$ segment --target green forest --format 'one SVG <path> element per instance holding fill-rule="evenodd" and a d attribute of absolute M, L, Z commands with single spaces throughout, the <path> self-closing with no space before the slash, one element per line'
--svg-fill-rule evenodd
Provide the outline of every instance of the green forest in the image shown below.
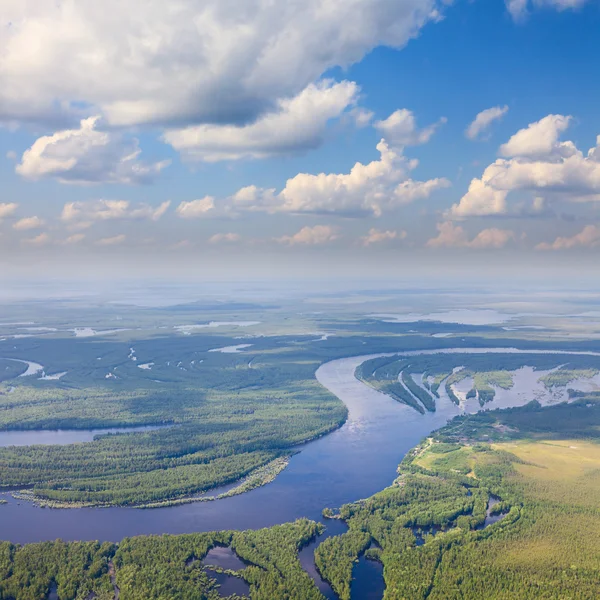
<path fill-rule="evenodd" d="M 385 599 L 502 599 L 590 599 L 600 597 L 600 552 L 596 538 L 600 530 L 600 402 L 596 395 L 586 395 L 575 403 L 542 408 L 535 402 L 525 407 L 458 417 L 408 454 L 401 464 L 394 484 L 369 499 L 324 512 L 325 517 L 342 519 L 350 526 L 347 533 L 327 539 L 316 549 L 316 564 L 342 600 L 348 600 L 354 562 L 363 554 L 384 564 Z"/>

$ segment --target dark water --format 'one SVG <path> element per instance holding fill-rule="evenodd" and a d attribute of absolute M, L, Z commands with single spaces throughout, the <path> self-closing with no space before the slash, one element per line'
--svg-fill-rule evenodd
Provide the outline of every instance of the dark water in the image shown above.
<path fill-rule="evenodd" d="M 96 429 L 84 430 L 39 430 L 17 431 L 0 431 L 0 447 L 17 446 L 46 445 L 65 445 L 69 444 L 89 442 L 93 441 L 96 436 L 103 435 L 141 432 L 157 430 L 168 426 L 146 426 L 115 428 Z"/>
<path fill-rule="evenodd" d="M 228 574 L 212 572 L 209 569 L 208 574 L 211 578 L 216 580 L 219 586 L 218 590 L 221 597 L 228 597 L 235 594 L 239 596 L 250 597 L 250 586 L 242 579 Z"/>
<path fill-rule="evenodd" d="M 336 519 L 329 519 L 325 521 L 326 525 L 326 529 L 324 533 L 315 540 L 301 550 L 299 554 L 299 559 L 303 568 L 311 577 L 324 597 L 328 600 L 337 600 L 337 596 L 329 584 L 321 576 L 316 567 L 314 557 L 314 553 L 317 547 L 327 538 L 345 533 L 348 528 L 344 522 Z"/>
<path fill-rule="evenodd" d="M 57 585 L 55 582 L 52 582 L 47 598 L 47 600 L 59 600 Z"/>
<path fill-rule="evenodd" d="M 238 571 L 243 569 L 247 566 L 235 553 L 231 548 L 218 546 L 210 550 L 202 562 L 205 567 L 214 566 L 227 570 Z M 250 587 L 243 579 L 227 574 L 214 572 L 209 570 L 209 576 L 217 581 L 219 585 L 219 592 L 222 597 L 227 597 L 235 594 L 249 597 L 250 593 Z"/>
<path fill-rule="evenodd" d="M 503 519 L 506 515 L 506 513 L 502 513 L 492 514 L 491 512 L 493 507 L 499 503 L 501 499 L 495 496 L 491 495 L 489 499 L 487 510 L 486 518 L 484 522 L 483 529 Z"/>
<path fill-rule="evenodd" d="M 383 565 L 379 561 L 369 560 L 363 555 L 355 565 L 353 569 L 353 578 L 351 584 L 351 598 L 354 600 L 381 600 L 384 594 L 385 587 L 383 575 Z"/>
<path fill-rule="evenodd" d="M 235 553 L 230 547 L 216 546 L 209 551 L 202 562 L 206 566 L 215 566 L 223 569 L 237 571 L 245 569 L 246 565 Z"/>

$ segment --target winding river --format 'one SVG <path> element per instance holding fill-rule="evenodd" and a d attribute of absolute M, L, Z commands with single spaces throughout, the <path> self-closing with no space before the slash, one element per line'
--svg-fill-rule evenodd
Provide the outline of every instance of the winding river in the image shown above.
<path fill-rule="evenodd" d="M 366 360 L 383 354 L 336 360 L 322 365 L 316 373 L 317 380 L 348 406 L 349 418 L 343 427 L 320 439 L 305 445 L 273 483 L 245 494 L 211 502 L 203 502 L 156 509 L 108 508 L 46 509 L 2 495 L 9 503 L 0 507 L 0 529 L 2 538 L 18 543 L 24 543 L 61 538 L 65 540 L 103 540 L 118 541 L 124 537 L 135 535 L 169 533 L 173 534 L 228 529 L 254 529 L 291 521 L 301 517 L 320 520 L 323 507 L 333 507 L 369 496 L 389 485 L 395 476 L 397 466 L 405 454 L 425 436 L 462 411 L 441 392 L 437 413 L 422 415 L 365 385 L 354 377 L 355 368 Z M 517 377 L 514 390 L 500 392 L 491 407 L 524 405 L 535 397 L 533 388 L 519 393 Z M 484 352 L 538 354 L 545 352 L 499 349 L 449 349 L 443 353 L 479 353 Z M 521 370 L 527 387 L 539 378 L 540 371 L 534 377 Z M 594 353 L 553 352 L 556 354 L 582 354 L 600 356 Z M 437 350 L 404 354 L 432 354 L 441 352 Z M 467 411 L 480 408 L 468 406 Z"/>

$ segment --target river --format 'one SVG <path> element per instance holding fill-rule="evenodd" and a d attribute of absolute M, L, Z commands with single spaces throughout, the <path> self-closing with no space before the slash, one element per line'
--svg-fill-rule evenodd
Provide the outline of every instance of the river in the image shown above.
<path fill-rule="evenodd" d="M 155 509 L 116 508 L 49 509 L 13 499 L 9 494 L 0 495 L 9 501 L 0 507 L 0 529 L 3 538 L 20 544 L 59 538 L 66 540 L 101 540 L 118 541 L 124 537 L 136 535 L 169 533 L 173 534 L 230 529 L 255 529 L 291 521 L 303 517 L 321 521 L 321 509 L 365 498 L 388 486 L 395 477 L 397 467 L 404 455 L 424 437 L 462 411 L 446 396 L 442 385 L 436 412 L 423 415 L 358 381 L 354 375 L 356 367 L 368 360 L 383 354 L 340 359 L 323 364 L 315 373 L 318 381 L 347 405 L 350 414 L 344 426 L 328 435 L 303 446 L 300 452 L 292 458 L 288 467 L 271 484 L 244 494 L 211 502 L 202 502 Z M 537 396 L 533 386 L 542 373 L 528 374 L 525 369 L 522 374 L 522 385 L 531 389 L 517 390 L 519 380 L 515 377 L 515 389 L 508 391 L 499 390 L 498 397 L 489 408 L 524 405 Z M 480 353 L 484 352 L 538 354 L 545 352 L 504 349 L 447 349 L 444 353 Z M 343 532 L 338 523 L 328 523 L 332 534 Z M 380 570 L 378 565 L 361 564 L 361 569 L 367 571 Z M 407 355 L 440 353 L 436 350 L 402 354 Z M 600 356 L 596 353 L 555 352 L 554 354 L 580 354 Z M 309 568 L 311 548 L 302 562 Z M 479 406 L 467 406 L 468 412 L 478 410 Z M 325 586 L 319 585 L 329 598 Z"/>
<path fill-rule="evenodd" d="M 19 544 L 61 538 L 65 540 L 101 540 L 118 541 L 124 537 L 135 535 L 169 533 L 173 534 L 226 529 L 254 529 L 291 521 L 303 517 L 320 521 L 322 508 L 333 507 L 369 496 L 389 485 L 395 477 L 397 466 L 405 454 L 424 437 L 461 412 L 449 399 L 441 386 L 437 412 L 423 415 L 358 381 L 353 374 L 359 364 L 381 354 L 340 359 L 323 364 L 316 373 L 317 380 L 346 404 L 349 410 L 349 418 L 343 427 L 322 438 L 303 446 L 300 452 L 292 458 L 288 467 L 270 484 L 247 493 L 211 502 L 201 502 L 154 509 L 137 509 L 121 507 L 68 509 L 49 509 L 13 499 L 8 493 L 0 495 L 9 501 L 0 507 L 0 529 L 3 538 Z M 497 400 L 489 407 L 522 405 L 534 398 L 532 394 L 515 391 L 499 391 Z M 454 349 L 443 351 L 459 353 L 482 352 L 487 350 Z M 487 352 L 512 353 L 521 351 L 502 349 L 492 349 Z M 540 354 L 537 350 L 523 354 Z"/>

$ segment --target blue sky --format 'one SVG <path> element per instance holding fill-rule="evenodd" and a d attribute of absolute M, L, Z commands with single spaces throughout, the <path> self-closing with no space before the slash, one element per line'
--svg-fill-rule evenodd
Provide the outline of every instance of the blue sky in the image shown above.
<path fill-rule="evenodd" d="M 366 271 L 383 264 L 442 262 L 452 256 L 471 264 L 593 261 L 600 239 L 597 207 L 600 197 L 600 121 L 597 67 L 599 59 L 600 3 L 595 0 L 455 0 L 356 0 L 346 4 L 332 1 L 184 0 L 170 13 L 161 2 L 107 0 L 102 11 L 70 0 L 53 6 L 39 0 L 8 0 L 0 10 L 0 248 L 4 267 L 113 265 L 126 270 L 148 259 L 162 270 L 209 263 L 217 268 L 297 268 L 301 265 L 358 265 Z M 465 133 L 478 115 L 481 126 Z"/>

